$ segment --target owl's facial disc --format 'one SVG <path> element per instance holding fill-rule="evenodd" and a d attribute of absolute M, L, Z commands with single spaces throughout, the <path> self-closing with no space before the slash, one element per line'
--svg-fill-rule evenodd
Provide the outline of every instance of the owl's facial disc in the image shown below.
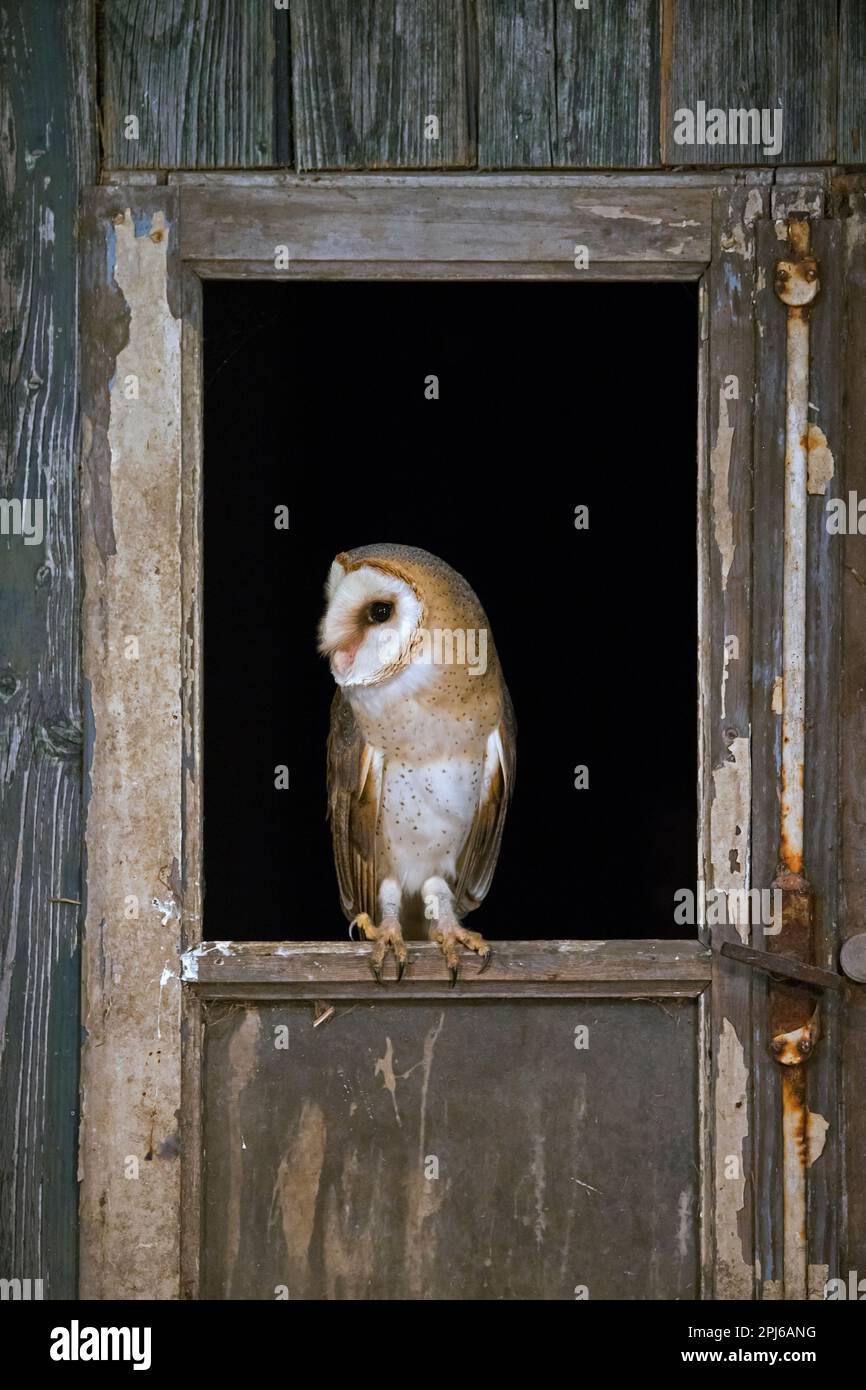
<path fill-rule="evenodd" d="M 346 574 L 337 561 L 333 563 L 328 579 L 327 592 L 328 604 L 320 629 L 319 650 L 329 656 L 332 674 L 339 686 L 373 686 L 393 675 L 408 663 L 411 640 L 421 623 L 422 604 L 411 586 L 400 578 L 371 564 L 362 566 Z"/>

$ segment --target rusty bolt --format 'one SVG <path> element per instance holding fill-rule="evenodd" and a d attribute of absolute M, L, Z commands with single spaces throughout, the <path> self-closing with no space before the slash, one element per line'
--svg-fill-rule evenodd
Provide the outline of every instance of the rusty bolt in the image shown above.
<path fill-rule="evenodd" d="M 803 1055 L 808 1055 L 812 1049 L 812 1041 L 808 1038 L 803 1038 L 798 1041 L 797 1047 L 799 1052 Z"/>
<path fill-rule="evenodd" d="M 782 1052 L 784 1045 L 782 1039 L 774 1038 L 771 1043 L 771 1051 L 777 1055 Z"/>

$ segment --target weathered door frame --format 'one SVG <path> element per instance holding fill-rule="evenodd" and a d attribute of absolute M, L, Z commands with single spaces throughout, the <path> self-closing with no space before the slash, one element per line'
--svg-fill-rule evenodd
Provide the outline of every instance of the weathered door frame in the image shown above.
<path fill-rule="evenodd" d="M 201 946 L 201 296 L 206 278 L 701 280 L 699 510 L 701 748 L 699 877 L 710 888 L 768 887 L 774 875 L 778 720 L 773 708 L 778 597 L 779 409 L 784 419 L 784 318 L 768 274 L 792 211 L 814 216 L 816 255 L 832 260 L 826 320 L 816 313 L 814 358 L 827 352 L 842 315 L 843 264 L 838 223 L 825 222 L 825 173 L 719 172 L 668 175 L 336 176 L 177 174 L 164 187 L 145 177 L 88 191 L 85 201 L 83 509 L 86 691 L 89 716 L 87 866 L 80 1147 L 82 1297 L 195 1297 L 198 1285 L 201 997 L 316 997 L 323 989 L 360 998 L 371 989 L 362 952 L 349 944 L 327 947 Z M 459 994 L 699 995 L 704 1162 L 701 1238 L 704 1297 L 781 1297 L 775 1080 L 766 1052 L 762 982 L 739 964 L 690 942 L 640 944 L 625 960 L 621 943 L 520 943 L 500 951 L 484 982 L 460 984 Z M 839 1148 L 829 1141 L 814 1181 L 809 1259 L 815 1291 L 838 1262 Z M 808 832 L 826 906 L 822 929 L 827 965 L 835 962 L 833 871 L 826 855 L 834 809 L 824 801 Z M 809 1066 L 814 1108 L 837 1120 L 835 1051 L 830 1045 Z M 828 368 L 816 369 L 824 431 L 842 433 L 841 397 Z M 815 605 L 832 593 L 833 564 L 816 525 Z M 635 329 L 634 360 L 652 370 L 652 325 Z M 664 438 L 664 414 L 678 406 L 660 387 L 659 416 L 648 431 L 651 450 Z M 404 987 L 428 997 L 441 988 L 422 967 Z M 815 650 L 830 663 L 833 635 L 821 632 Z M 832 727 L 816 751 L 829 767 Z M 589 251 L 587 268 L 575 268 L 577 247 Z"/>

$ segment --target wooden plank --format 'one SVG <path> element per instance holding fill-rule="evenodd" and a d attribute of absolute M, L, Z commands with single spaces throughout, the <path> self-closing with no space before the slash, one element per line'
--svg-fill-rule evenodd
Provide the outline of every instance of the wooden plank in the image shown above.
<path fill-rule="evenodd" d="M 753 872 L 757 881 L 770 883 L 775 876 L 779 854 L 779 780 L 781 760 L 781 720 L 775 686 L 782 673 L 782 609 L 786 363 L 786 311 L 774 292 L 774 266 L 787 249 L 772 221 L 764 221 L 758 227 L 758 258 L 762 276 L 756 291 L 757 355 L 754 461 L 754 533 L 767 539 L 756 547 L 754 581 L 756 596 L 752 661 L 753 705 L 752 853 Z M 754 981 L 756 1186 L 755 1190 L 756 1252 L 760 1267 L 760 1293 L 767 1299 L 782 1297 L 782 1163 L 778 1065 L 769 1054 L 768 1001 L 767 982 Z"/>
<path fill-rule="evenodd" d="M 181 437 L 181 328 L 183 305 L 177 254 L 177 190 L 166 188 L 89 190 L 83 211 L 87 247 L 82 324 L 85 369 L 82 391 L 86 445 L 83 458 L 84 669 L 91 693 L 92 743 L 86 837 L 88 889 L 83 971 L 82 1121 L 81 1128 L 81 1297 L 89 1299 L 175 1299 L 179 1296 L 181 993 L 178 971 L 188 864 L 184 817 L 190 747 L 183 719 L 189 710 L 188 671 L 181 654 L 191 639 L 182 549 L 187 534 Z"/>
<path fill-rule="evenodd" d="M 0 1272 L 4 1278 L 41 1279 L 46 1300 L 76 1297 L 78 1073 L 81 867 L 82 730 L 78 561 L 77 398 L 79 371 L 77 340 L 78 289 L 76 212 L 80 188 L 95 178 L 96 154 L 88 3 L 74 0 L 59 8 L 50 0 L 32 0 L 28 5 L 5 6 L 0 17 L 0 66 L 2 70 L 2 175 L 5 215 L 0 221 L 0 298 L 2 302 L 2 498 L 39 501 L 44 536 L 31 545 L 22 534 L 0 534 L 0 630 L 3 634 L 0 686 L 3 730 L 0 741 L 0 1026 Z"/>
<path fill-rule="evenodd" d="M 588 940 L 539 939 L 497 942 L 496 954 L 485 973 L 511 978 L 516 969 L 524 979 L 650 978 L 646 971 L 652 970 L 655 978 L 679 977 L 706 980 L 710 951 L 695 940 L 645 939 L 636 931 L 634 939 Z M 227 972 L 240 979 L 264 978 L 275 970 L 283 978 L 300 981 L 320 979 L 324 970 L 331 979 L 355 980 L 366 978 L 369 947 L 366 943 L 309 941 L 200 942 L 186 953 L 190 968 L 184 979 L 202 981 L 226 977 Z M 412 940 L 411 947 L 418 952 L 419 969 L 424 978 L 441 953 L 435 943 Z"/>
<path fill-rule="evenodd" d="M 588 172 L 466 172 L 459 175 L 433 172 L 413 173 L 347 173 L 318 175 L 298 174 L 290 170 L 248 171 L 179 170 L 169 172 L 167 184 L 187 187 L 238 188 L 278 188 L 290 191 L 313 187 L 324 188 L 340 186 L 357 192 L 392 187 L 405 190 L 468 187 L 481 190 L 506 189 L 569 189 L 585 191 L 595 189 L 630 193 L 638 189 L 667 190 L 674 192 L 687 188 L 713 191 L 719 184 L 718 171 L 677 169 L 664 171 L 613 173 L 595 170 Z M 101 181 L 107 184 L 133 182 L 133 176 L 109 171 Z M 134 177 L 155 182 L 155 175 L 139 174 Z"/>
<path fill-rule="evenodd" d="M 475 162 L 475 36 L 472 0 L 379 0 L 374 4 L 345 0 L 291 0 L 293 85 L 298 169 L 467 168 Z M 431 116 L 439 123 L 435 131 L 428 121 Z"/>
<path fill-rule="evenodd" d="M 278 32 L 284 62 L 288 16 L 270 4 L 250 4 L 242 0 L 101 0 L 99 30 L 100 78 L 100 112 L 105 166 L 116 169 L 160 169 L 182 167 L 253 167 L 272 165 L 288 154 L 288 93 L 274 65 Z M 138 121 L 138 138 L 128 138 L 128 117 Z M 283 91 L 279 123 L 275 117 L 277 90 Z"/>
<path fill-rule="evenodd" d="M 515 0 L 506 6 L 495 0 L 479 0 L 479 165 L 483 168 L 543 167 L 638 168 L 659 164 L 659 0 L 620 0 L 618 4 L 590 5 L 579 11 L 570 0 Z"/>
<path fill-rule="evenodd" d="M 328 1300 L 661 1299 L 697 1297 L 698 1139 L 696 1003 L 690 1001 L 642 1002 L 400 1002 L 391 990 L 382 1002 L 344 1006 L 316 1028 L 310 1006 L 285 1002 L 251 1007 L 209 1003 L 205 1008 L 203 1298 Z"/>
<path fill-rule="evenodd" d="M 671 28 L 670 67 L 662 100 L 665 122 L 662 132 L 662 162 L 666 164 L 779 165 L 832 161 L 835 157 L 836 9 L 836 0 L 790 0 L 782 7 L 766 4 L 764 0 L 743 0 L 721 12 L 703 0 L 667 0 L 666 10 Z M 697 115 L 699 101 L 709 110 L 774 109 L 782 105 L 781 146 L 776 153 L 764 153 L 764 144 L 676 143 L 677 111 L 687 110 Z"/>
<path fill-rule="evenodd" d="M 866 162 L 866 7 L 861 0 L 839 0 L 839 56 L 837 126 L 837 158 L 840 164 Z"/>
<path fill-rule="evenodd" d="M 274 272 L 269 262 L 252 260 L 213 261 L 195 263 L 195 271 L 203 279 L 255 279 L 292 280 L 308 278 L 320 280 L 458 280 L 565 281 L 574 283 L 574 267 L 567 263 L 544 261 L 528 263 L 502 261 L 492 262 L 383 261 L 369 262 L 294 260 L 291 271 Z M 704 267 L 702 262 L 632 262 L 598 261 L 581 273 L 583 282 L 696 281 Z"/>
<path fill-rule="evenodd" d="M 428 185 L 419 178 L 404 186 L 392 180 L 361 189 L 334 181 L 319 185 L 312 181 L 290 189 L 182 186 L 181 253 L 185 261 L 254 261 L 274 267 L 276 247 L 287 246 L 290 262 L 400 263 L 405 262 L 558 262 L 573 269 L 576 244 L 588 248 L 590 267 L 607 263 L 706 264 L 709 259 L 711 190 L 702 187 L 613 189 L 552 184 L 536 189 L 521 184 L 512 188 L 501 182 L 488 189 L 476 180 L 465 184 L 456 176 Z"/>
<path fill-rule="evenodd" d="M 202 736 L 204 709 L 202 672 L 203 504 L 203 310 L 201 281 L 190 269 L 182 268 L 183 324 L 181 344 L 182 480 L 181 528 L 183 729 L 182 858 L 180 879 L 183 886 L 182 915 L 182 946 L 192 946 L 200 933 L 203 913 L 203 827 Z M 197 1297 L 199 1286 L 200 1221 L 202 1041 L 200 1000 L 188 989 L 182 993 L 181 1103 L 180 1108 L 180 1204 L 181 1208 L 180 1295 L 184 1300 Z"/>
<path fill-rule="evenodd" d="M 700 993 L 711 977 L 711 953 L 694 941 L 555 941 L 493 942 L 491 963 L 479 978 L 476 962 L 467 960 L 454 993 L 499 995 L 537 991 L 546 986 L 550 993 L 576 985 L 596 985 L 618 993 L 618 985 L 633 986 L 645 992 Z M 244 998 L 252 988 L 281 990 L 302 987 L 354 995 L 361 991 L 384 999 L 370 972 L 368 945 L 349 943 L 202 942 L 183 956 L 183 981 L 206 995 L 216 989 Z M 431 942 L 412 942 L 409 948 L 409 966 L 398 992 L 411 994 L 420 988 L 451 993 L 439 948 Z"/>
<path fill-rule="evenodd" d="M 756 364 L 753 321 L 756 274 L 756 227 L 767 210 L 768 189 L 755 177 L 718 191 L 714 219 L 714 257 L 706 278 L 707 332 L 701 448 L 701 564 L 702 618 L 701 675 L 703 802 L 703 876 L 708 887 L 736 892 L 770 885 L 754 874 L 751 861 L 752 698 L 750 656 L 752 641 L 752 418 Z M 754 1223 L 751 1208 L 754 1062 L 751 1017 L 752 971 L 716 954 L 711 1015 L 713 1177 L 714 1297 L 724 1299 L 750 1299 L 754 1290 Z M 750 925 L 732 923 L 712 927 L 713 948 L 749 939 Z"/>

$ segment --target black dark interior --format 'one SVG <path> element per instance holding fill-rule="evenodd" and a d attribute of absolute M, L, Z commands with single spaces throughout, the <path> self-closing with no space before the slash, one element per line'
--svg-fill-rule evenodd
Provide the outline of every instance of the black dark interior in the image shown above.
<path fill-rule="evenodd" d="M 673 921 L 675 890 L 695 885 L 697 832 L 696 287 L 681 284 L 209 283 L 205 287 L 205 671 L 205 938 L 345 940 L 327 827 L 324 760 L 333 679 L 315 647 L 325 577 L 335 553 L 374 541 L 396 541 L 433 550 L 469 579 L 486 610 L 515 706 L 519 731 L 516 787 L 493 889 L 469 923 L 491 939 L 680 937 L 691 932 Z M 274 767 L 290 767 L 290 790 L 274 788 Z M 589 506 L 589 530 L 573 526 L 577 505 Z M 589 789 L 575 790 L 575 766 L 589 768 Z M 424 399 L 429 374 L 439 376 L 440 399 Z M 274 511 L 289 506 L 290 529 L 275 529 Z"/>

